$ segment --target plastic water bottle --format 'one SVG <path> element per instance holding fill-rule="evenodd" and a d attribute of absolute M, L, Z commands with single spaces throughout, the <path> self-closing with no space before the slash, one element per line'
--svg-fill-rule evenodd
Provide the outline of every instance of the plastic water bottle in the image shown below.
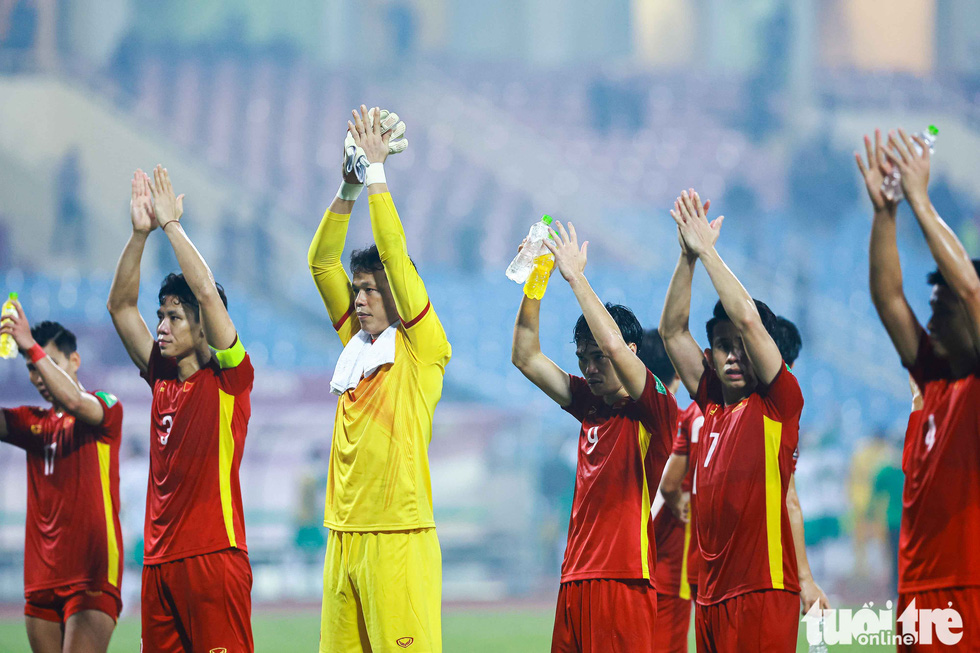
<path fill-rule="evenodd" d="M 2 334 L 0 337 L 0 358 L 7 359 L 11 359 L 16 357 L 18 353 L 18 348 L 12 336 L 8 334 Z M 18 294 L 12 291 L 0 310 L 0 323 L 5 318 L 16 316 L 17 314 L 16 308 L 13 302 L 18 298 Z"/>
<path fill-rule="evenodd" d="M 550 215 L 544 215 L 540 221 L 533 224 L 529 232 L 524 246 L 506 269 L 506 277 L 518 283 L 524 283 L 528 278 L 534 266 L 536 258 L 545 254 L 551 254 L 543 244 L 544 239 L 550 236 L 548 229 L 553 220 Z"/>
<path fill-rule="evenodd" d="M 545 293 L 554 263 L 554 255 L 549 252 L 546 254 L 541 254 L 533 259 L 533 266 L 524 286 L 524 292 L 527 297 L 533 299 L 542 299 Z"/>
<path fill-rule="evenodd" d="M 825 641 L 824 630 L 824 618 L 820 617 L 818 624 L 819 630 L 821 637 L 820 641 L 818 643 L 809 645 L 808 649 L 809 653 L 829 653 L 828 647 Z"/>
<path fill-rule="evenodd" d="M 892 171 L 883 181 L 881 188 L 882 194 L 888 199 L 895 202 L 899 201 L 905 196 L 901 184 L 901 174 L 897 166 L 892 165 Z M 938 132 L 938 128 L 934 125 L 930 125 L 925 131 L 915 134 L 920 138 L 929 146 L 930 155 L 934 150 L 934 146 Z M 922 149 L 917 142 L 913 139 L 912 144 L 917 154 L 921 154 Z"/>

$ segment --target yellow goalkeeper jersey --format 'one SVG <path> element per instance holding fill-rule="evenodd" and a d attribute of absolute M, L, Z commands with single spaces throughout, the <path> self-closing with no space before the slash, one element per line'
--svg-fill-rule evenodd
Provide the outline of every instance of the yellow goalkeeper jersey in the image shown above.
<path fill-rule="evenodd" d="M 334 423 L 326 493 L 324 525 L 336 531 L 376 531 L 409 530 L 434 526 L 428 455 L 435 407 L 441 397 L 445 367 L 451 356 L 451 348 L 440 320 L 431 305 L 423 283 L 408 255 L 403 228 L 389 193 L 369 195 L 372 230 L 401 321 L 397 325 L 394 363 L 385 365 L 339 398 Z M 341 261 L 349 216 L 326 211 L 309 250 L 310 269 L 338 335 L 345 346 L 361 327 L 353 312 L 353 288 Z"/>

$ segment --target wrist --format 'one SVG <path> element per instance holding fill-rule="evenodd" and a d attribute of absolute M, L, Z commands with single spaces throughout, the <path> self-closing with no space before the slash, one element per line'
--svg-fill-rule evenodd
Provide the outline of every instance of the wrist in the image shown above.
<path fill-rule="evenodd" d="M 913 194 L 907 195 L 907 199 L 911 208 L 916 215 L 924 215 L 933 209 L 927 193 L 923 193 L 921 194 Z"/>
<path fill-rule="evenodd" d="M 372 162 L 367 168 L 365 174 L 365 179 L 364 186 L 370 186 L 376 184 L 386 184 L 386 180 L 383 162 Z"/>
<path fill-rule="evenodd" d="M 48 355 L 38 343 L 34 342 L 31 346 L 24 348 L 24 353 L 25 357 L 29 358 L 34 365 L 39 361 Z"/>

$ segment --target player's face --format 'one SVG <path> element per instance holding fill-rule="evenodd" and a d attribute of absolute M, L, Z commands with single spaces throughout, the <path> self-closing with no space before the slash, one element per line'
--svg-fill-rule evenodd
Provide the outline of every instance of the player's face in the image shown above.
<path fill-rule="evenodd" d="M 197 349 L 200 339 L 204 338 L 203 329 L 191 310 L 185 311 L 185 306 L 175 296 L 166 296 L 158 311 L 157 340 L 162 355 L 168 357 L 181 357 Z"/>
<path fill-rule="evenodd" d="M 953 291 L 945 286 L 936 285 L 933 288 L 930 300 L 932 314 L 927 324 L 927 328 L 935 350 L 937 354 L 945 358 L 959 355 L 973 350 L 969 319 L 964 306 Z"/>
<path fill-rule="evenodd" d="M 67 356 L 57 348 L 53 342 L 49 342 L 43 349 L 54 364 L 66 371 L 74 379 L 78 368 L 79 358 L 77 353 Z M 40 373 L 32 362 L 28 361 L 27 366 L 31 383 L 32 383 L 44 399 L 50 403 L 54 403 L 53 397 L 50 393 Z"/>
<path fill-rule="evenodd" d="M 597 396 L 602 397 L 617 393 L 622 387 L 622 382 L 618 377 L 610 359 L 604 355 L 598 345 L 593 341 L 582 341 L 577 344 L 576 353 L 581 373 L 586 380 L 592 393 Z"/>
<path fill-rule="evenodd" d="M 714 328 L 710 356 L 712 364 L 723 386 L 734 391 L 742 391 L 753 388 L 756 384 L 756 377 L 743 345 L 741 335 L 732 323 L 728 321 L 721 321 Z"/>
<path fill-rule="evenodd" d="M 354 307 L 356 316 L 360 324 L 360 328 L 373 337 L 377 337 L 397 319 L 397 312 L 385 272 L 380 270 L 377 271 L 359 271 L 353 275 L 352 285 L 355 293 Z"/>

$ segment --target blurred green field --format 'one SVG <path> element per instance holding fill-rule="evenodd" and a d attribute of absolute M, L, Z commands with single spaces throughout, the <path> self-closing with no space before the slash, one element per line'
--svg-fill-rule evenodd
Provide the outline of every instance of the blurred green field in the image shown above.
<path fill-rule="evenodd" d="M 497 609 L 450 611 L 443 614 L 444 648 L 445 653 L 541 653 L 549 650 L 554 613 L 549 609 Z M 261 653 L 316 653 L 319 629 L 319 613 L 306 612 L 298 615 L 271 613 L 257 613 L 253 619 L 253 630 L 256 652 Z M 30 653 L 22 619 L 0 619 L 0 653 Z M 137 653 L 139 649 L 139 621 L 130 617 L 121 621 L 114 635 L 109 649 L 110 653 Z M 872 653 L 894 651 L 894 646 L 831 646 L 830 651 Z M 803 652 L 809 650 L 801 634 L 801 642 L 797 650 Z M 694 652 L 693 631 L 689 651 Z"/>

